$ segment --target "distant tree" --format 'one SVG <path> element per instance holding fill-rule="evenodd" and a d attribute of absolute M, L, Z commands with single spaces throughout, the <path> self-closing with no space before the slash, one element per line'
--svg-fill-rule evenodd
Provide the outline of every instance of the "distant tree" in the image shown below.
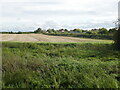
<path fill-rule="evenodd" d="M 18 32 L 16 33 L 18 34 L 22 34 L 22 32 L 20 31 Z"/>
<path fill-rule="evenodd" d="M 91 31 L 87 31 L 86 34 L 92 34 L 92 32 Z"/>
<path fill-rule="evenodd" d="M 100 28 L 98 32 L 98 34 L 108 34 L 108 30 L 105 28 Z"/>
<path fill-rule="evenodd" d="M 108 33 L 111 34 L 115 34 L 117 32 L 116 28 L 111 28 L 113 29 L 109 29 Z"/>
<path fill-rule="evenodd" d="M 57 32 L 53 29 L 50 29 L 50 28 L 46 31 L 49 33 L 54 33 Z"/>
<path fill-rule="evenodd" d="M 65 31 L 65 29 L 59 29 L 58 32 L 60 32 L 64 33 Z"/>
<path fill-rule="evenodd" d="M 98 34 L 99 30 L 100 29 L 93 29 L 91 30 L 92 34 Z"/>
<path fill-rule="evenodd" d="M 43 33 L 42 29 L 40 28 L 38 28 L 38 29 L 33 32 L 35 33 Z"/>
<path fill-rule="evenodd" d="M 9 34 L 13 34 L 12 30 L 10 33 L 9 31 Z"/>
<path fill-rule="evenodd" d="M 82 33 L 82 30 L 80 29 L 74 29 L 73 31 L 78 33 Z"/>
<path fill-rule="evenodd" d="M 66 32 L 68 32 L 68 30 L 66 29 L 63 30 Z"/>
<path fill-rule="evenodd" d="M 92 29 L 91 31 L 97 32 L 99 30 L 97 29 Z"/>
<path fill-rule="evenodd" d="M 82 30 L 82 33 L 86 33 L 88 31 L 86 30 Z"/>

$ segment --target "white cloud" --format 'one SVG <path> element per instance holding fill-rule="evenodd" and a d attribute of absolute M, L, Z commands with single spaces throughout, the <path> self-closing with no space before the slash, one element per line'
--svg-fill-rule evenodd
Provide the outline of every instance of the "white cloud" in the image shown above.
<path fill-rule="evenodd" d="M 2 30 L 7 30 L 7 29 L 11 30 L 14 29 L 14 30 L 20 27 L 21 30 L 31 30 L 35 28 L 40 27 L 47 29 L 48 28 L 54 28 L 58 29 L 59 28 L 70 28 L 68 29 L 77 28 L 89 28 L 104 27 L 108 28 L 110 27 L 114 27 L 114 25 L 113 21 L 115 21 L 116 20 L 118 16 L 117 15 L 117 5 L 119 0 L 2 0 L 0 3 L 2 3 L 2 17 L 1 21 L 3 22 L 2 25 Z"/>

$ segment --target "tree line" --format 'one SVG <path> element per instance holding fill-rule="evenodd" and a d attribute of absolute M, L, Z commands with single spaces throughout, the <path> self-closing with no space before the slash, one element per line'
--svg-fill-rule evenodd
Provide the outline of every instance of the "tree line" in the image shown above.
<path fill-rule="evenodd" d="M 65 29 L 61 29 L 57 30 L 51 29 L 45 30 L 47 31 L 40 29 L 42 28 L 38 28 L 38 29 L 33 32 L 36 33 L 42 33 L 47 35 L 62 36 L 68 36 L 72 37 L 70 36 L 75 37 L 85 38 L 100 39 L 105 39 L 112 40 L 113 38 L 114 33 L 118 32 L 117 31 L 117 29 L 115 28 L 109 29 L 109 30 L 105 28 L 93 29 L 89 30 L 77 29 L 69 30 Z"/>
<path fill-rule="evenodd" d="M 14 32 L 10 31 L 12 32 L 0 32 L 0 33 L 7 34 L 23 34 L 36 33 L 44 33 L 42 34 L 47 33 L 48 33 L 52 34 L 50 33 L 54 34 L 67 33 L 76 33 L 80 34 L 78 33 L 91 34 L 112 34 L 116 32 L 117 31 L 116 28 L 109 29 L 109 30 L 105 28 L 93 29 L 89 30 L 77 29 L 69 30 L 65 29 L 61 29 L 57 30 L 53 29 L 44 30 L 40 28 L 37 29 L 31 32 L 20 32 L 22 31 Z"/>
<path fill-rule="evenodd" d="M 54 33 L 54 34 L 65 33 L 78 33 L 91 34 L 112 34 L 116 32 L 117 31 L 116 28 L 109 29 L 109 30 L 105 28 L 93 29 L 89 30 L 77 29 L 70 30 L 64 29 L 54 30 L 56 29 L 41 30 L 43 29 L 39 28 L 33 32 L 36 33 L 51 33 L 49 34 Z"/>

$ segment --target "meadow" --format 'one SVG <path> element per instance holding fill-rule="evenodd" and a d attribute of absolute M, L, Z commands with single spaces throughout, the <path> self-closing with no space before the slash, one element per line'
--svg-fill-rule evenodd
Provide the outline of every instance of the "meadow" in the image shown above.
<path fill-rule="evenodd" d="M 3 42 L 2 45 L 2 75 L 3 76 L 2 85 L 3 88 L 119 88 L 120 83 L 119 82 L 119 77 L 118 73 L 120 73 L 119 69 L 120 69 L 119 65 L 120 55 L 120 51 L 119 51 L 114 48 L 113 47 L 113 43 L 108 43 L 99 42 L 101 43 L 96 42 L 92 43 L 83 43 L 85 42 L 79 43 L 44 43 L 18 42 Z"/>

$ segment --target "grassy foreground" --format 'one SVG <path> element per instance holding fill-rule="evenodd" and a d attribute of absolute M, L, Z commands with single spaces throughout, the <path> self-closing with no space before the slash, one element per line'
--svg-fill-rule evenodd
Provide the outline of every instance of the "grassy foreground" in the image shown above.
<path fill-rule="evenodd" d="M 74 43 L 61 43 L 63 44 L 57 43 L 23 43 L 3 42 L 2 50 L 3 74 L 3 85 L 2 83 L 3 88 L 117 88 L 119 87 L 118 72 L 119 72 L 118 67 L 119 69 L 118 64 L 119 64 L 118 60 L 120 60 L 120 51 L 114 50 L 111 43 L 78 43 L 80 44 Z"/>

